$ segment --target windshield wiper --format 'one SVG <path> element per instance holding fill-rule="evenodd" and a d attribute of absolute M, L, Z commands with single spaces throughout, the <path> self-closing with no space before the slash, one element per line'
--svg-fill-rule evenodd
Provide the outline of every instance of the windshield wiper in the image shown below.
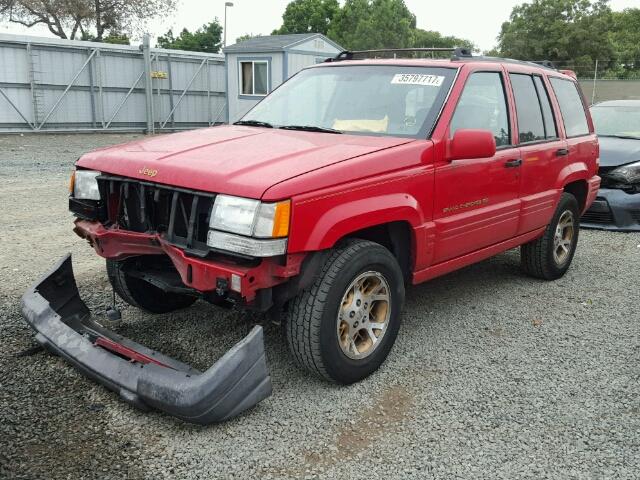
<path fill-rule="evenodd" d="M 336 134 L 341 134 L 344 133 L 338 130 L 329 128 L 316 126 L 298 125 L 286 125 L 278 127 L 281 129 L 302 131 L 317 132 Z"/>
<path fill-rule="evenodd" d="M 234 121 L 234 125 L 239 125 L 254 126 L 268 128 L 275 128 L 270 123 L 256 120 L 240 120 L 235 122 Z"/>

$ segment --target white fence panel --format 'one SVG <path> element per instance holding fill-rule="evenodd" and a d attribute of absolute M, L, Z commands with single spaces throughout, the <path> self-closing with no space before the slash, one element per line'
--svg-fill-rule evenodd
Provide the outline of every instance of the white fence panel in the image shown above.
<path fill-rule="evenodd" d="M 138 47 L 0 34 L 0 132 L 101 131 L 117 130 L 134 131 L 176 130 L 201 127 L 226 122 L 226 93 L 224 55 L 157 49 L 149 49 L 150 64 L 145 65 L 144 46 Z M 146 72 L 152 79 L 147 83 L 145 76 Z M 146 91 L 148 83 L 152 87 L 150 92 Z"/>

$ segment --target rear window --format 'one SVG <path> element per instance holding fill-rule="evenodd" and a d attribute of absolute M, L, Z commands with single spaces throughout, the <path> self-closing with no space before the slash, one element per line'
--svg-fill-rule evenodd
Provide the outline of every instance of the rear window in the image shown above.
<path fill-rule="evenodd" d="M 562 115 L 567 137 L 573 137 L 583 135 L 590 133 L 583 103 L 575 82 L 553 77 L 550 80 L 558 101 Z"/>

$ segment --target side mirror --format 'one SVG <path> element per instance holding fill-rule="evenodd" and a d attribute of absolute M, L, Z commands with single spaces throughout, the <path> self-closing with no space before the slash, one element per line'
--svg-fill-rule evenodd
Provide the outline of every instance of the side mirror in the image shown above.
<path fill-rule="evenodd" d="M 484 158 L 489 158 L 494 156 L 496 152 L 496 143 L 492 132 L 487 130 L 465 129 L 458 129 L 449 143 L 449 160 L 477 159 Z"/>

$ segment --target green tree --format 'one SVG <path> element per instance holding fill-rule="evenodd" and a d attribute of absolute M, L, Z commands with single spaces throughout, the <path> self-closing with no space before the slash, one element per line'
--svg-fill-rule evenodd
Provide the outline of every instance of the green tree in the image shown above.
<path fill-rule="evenodd" d="M 193 33 L 185 28 L 176 38 L 170 29 L 165 35 L 158 37 L 157 44 L 160 48 L 215 53 L 219 53 L 221 46 L 221 39 L 223 29 L 218 19 L 216 17 L 213 22 L 204 25 L 199 29 Z"/>
<path fill-rule="evenodd" d="M 240 36 L 236 38 L 236 43 L 240 43 L 247 40 L 259 37 L 262 35 L 258 34 L 249 33 Z"/>
<path fill-rule="evenodd" d="M 113 33 L 113 32 L 103 38 L 103 42 L 106 43 L 125 45 L 130 45 L 130 38 L 126 34 L 118 33 Z"/>
<path fill-rule="evenodd" d="M 130 33 L 142 31 L 147 20 L 160 16 L 167 17 L 175 8 L 177 0 L 0 0 L 0 19 L 30 27 L 37 25 L 45 25 L 52 34 L 64 39 L 70 39 L 94 37 L 98 41 L 103 41 L 109 34 L 123 32 Z"/>
<path fill-rule="evenodd" d="M 316 33 L 327 34 L 332 21 L 335 16 L 340 10 L 338 0 L 295 0 L 288 4 L 283 15 L 283 23 L 281 27 L 273 31 L 273 35 L 284 34 L 311 33 Z"/>
<path fill-rule="evenodd" d="M 638 78 L 640 75 L 640 8 L 631 8 L 620 12 L 613 12 L 612 23 L 612 27 L 610 37 L 617 54 L 618 64 L 614 72 L 609 72 L 617 76 Z"/>
<path fill-rule="evenodd" d="M 464 47 L 472 49 L 475 49 L 475 45 L 469 40 L 459 38 L 452 36 L 444 36 L 436 31 L 430 31 L 419 29 L 415 29 L 413 36 L 413 47 L 424 48 L 428 48 L 432 47 L 439 48 Z"/>
<path fill-rule="evenodd" d="M 130 45 L 130 39 L 127 34 L 115 32 L 111 32 L 100 41 L 104 43 L 126 45 Z M 86 41 L 98 42 L 96 36 L 85 31 L 82 35 L 81 40 Z"/>
<path fill-rule="evenodd" d="M 592 74 L 594 62 L 598 59 L 601 65 L 606 62 L 610 66 L 614 64 L 616 56 L 613 43 L 609 35 L 612 25 L 612 13 L 607 0 L 534 0 L 530 3 L 524 3 L 513 8 L 509 21 L 503 23 L 499 37 L 499 49 L 502 56 L 527 60 L 550 60 L 576 70 L 578 74 Z"/>
<path fill-rule="evenodd" d="M 334 17 L 328 31 L 328 36 L 346 48 L 352 50 L 407 47 L 413 45 L 413 36 L 416 25 L 416 16 L 410 12 L 403 0 L 346 0 L 345 4 Z"/>

